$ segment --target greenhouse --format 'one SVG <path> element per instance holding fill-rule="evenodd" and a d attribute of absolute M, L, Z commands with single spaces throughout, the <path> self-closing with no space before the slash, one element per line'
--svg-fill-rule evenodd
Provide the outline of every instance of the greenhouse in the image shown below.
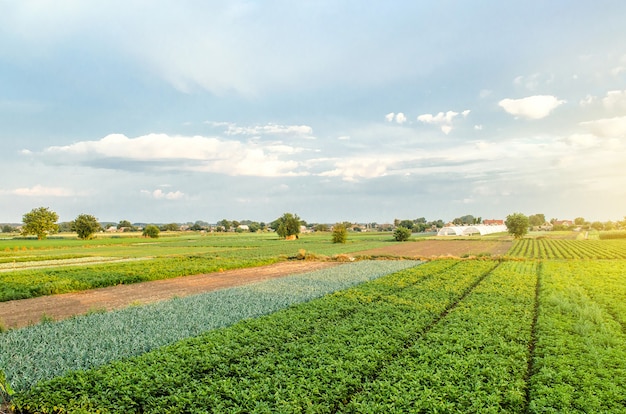
<path fill-rule="evenodd" d="M 437 234 L 439 236 L 466 236 L 476 234 L 485 235 L 495 233 L 508 231 L 505 225 L 485 225 L 479 224 L 477 225 L 455 226 L 447 226 L 440 229 Z"/>

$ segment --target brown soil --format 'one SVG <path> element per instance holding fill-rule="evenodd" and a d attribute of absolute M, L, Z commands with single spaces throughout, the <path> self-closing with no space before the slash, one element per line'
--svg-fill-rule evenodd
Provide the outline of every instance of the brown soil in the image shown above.
<path fill-rule="evenodd" d="M 503 255 L 512 247 L 512 241 L 506 240 L 443 240 L 430 240 L 410 241 L 402 243 L 395 243 L 392 245 L 380 248 L 354 253 L 354 255 L 368 256 L 395 256 L 417 258 L 429 258 L 447 256 L 457 257 L 468 256 L 483 254 L 488 254 L 492 256 Z"/>
<path fill-rule="evenodd" d="M 17 328 L 38 323 L 43 319 L 59 320 L 95 311 L 119 309 L 131 305 L 148 303 L 246 284 L 324 268 L 340 264 L 335 262 L 289 261 L 260 267 L 229 270 L 220 272 L 126 285 L 121 285 L 73 293 L 4 302 L 0 302 L 0 320 L 6 328 Z"/>

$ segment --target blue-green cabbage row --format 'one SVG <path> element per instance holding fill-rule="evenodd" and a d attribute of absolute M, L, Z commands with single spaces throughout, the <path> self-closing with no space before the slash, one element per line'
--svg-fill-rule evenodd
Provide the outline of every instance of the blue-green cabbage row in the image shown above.
<path fill-rule="evenodd" d="M 111 361 L 142 354 L 154 349 L 210 330 L 227 326 L 246 318 L 252 318 L 271 313 L 288 306 L 317 298 L 329 293 L 346 288 L 404 269 L 418 265 L 419 261 L 359 261 L 338 266 L 278 279 L 176 299 L 144 306 L 137 306 L 107 313 L 96 313 L 55 323 L 48 323 L 6 332 L 0 335 L 0 366 L 5 372 L 9 382 L 16 391 L 26 390 L 38 381 L 53 378 L 71 370 L 81 370 L 101 365 Z"/>

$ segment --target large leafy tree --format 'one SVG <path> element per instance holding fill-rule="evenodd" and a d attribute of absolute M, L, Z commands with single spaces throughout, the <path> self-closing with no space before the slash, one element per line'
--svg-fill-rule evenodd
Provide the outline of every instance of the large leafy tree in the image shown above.
<path fill-rule="evenodd" d="M 71 230 L 76 232 L 79 238 L 84 240 L 92 238 L 96 232 L 101 230 L 101 226 L 97 219 L 94 216 L 86 214 L 80 214 L 71 224 Z"/>
<path fill-rule="evenodd" d="M 56 224 L 59 218 L 57 213 L 51 210 L 47 207 L 40 207 L 32 210 L 30 212 L 23 215 L 23 221 L 24 225 L 22 228 L 22 235 L 36 235 L 39 240 L 46 238 L 49 233 L 54 233 L 58 231 L 58 225 Z"/>
<path fill-rule="evenodd" d="M 517 239 L 522 237 L 527 234 L 529 225 L 529 221 L 528 217 L 521 213 L 514 213 L 506 217 L 505 224 L 509 234 L 513 235 Z"/>
<path fill-rule="evenodd" d="M 282 238 L 286 238 L 290 236 L 297 236 L 300 232 L 300 228 L 301 222 L 300 218 L 296 215 L 291 213 L 285 213 L 284 215 L 272 222 L 270 227 L 275 230 L 278 235 Z"/>

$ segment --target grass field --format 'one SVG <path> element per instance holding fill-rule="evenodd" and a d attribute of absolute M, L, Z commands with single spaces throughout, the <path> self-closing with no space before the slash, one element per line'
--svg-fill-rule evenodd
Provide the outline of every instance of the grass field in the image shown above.
<path fill-rule="evenodd" d="M 356 262 L 328 269 L 329 280 L 356 278 L 348 274 L 349 265 L 362 277 L 357 284 L 326 295 L 229 322 L 222 326 L 193 328 L 165 345 L 152 345 L 155 336 L 149 332 L 172 330 L 201 306 L 210 313 L 254 303 L 273 303 L 265 295 L 289 298 L 303 289 L 262 283 L 256 289 L 242 288 L 249 299 L 219 299 L 223 293 L 213 295 L 214 301 L 201 305 L 176 299 L 153 307 L 141 307 L 116 314 L 89 315 L 66 321 L 13 330 L 0 334 L 0 348 L 21 360 L 27 359 L 32 335 L 48 338 L 26 369 L 11 365 L 9 356 L 0 362 L 18 391 L 10 398 L 15 412 L 173 412 L 395 413 L 420 412 L 537 413 L 554 412 L 581 413 L 626 413 L 626 264 L 624 239 L 590 239 L 544 234 L 514 242 L 508 254 L 501 257 L 445 258 L 418 265 L 405 260 L 403 269 L 391 269 L 370 275 L 369 265 L 383 262 Z M 276 257 L 293 254 L 281 249 L 287 242 L 232 237 L 210 245 L 197 245 L 198 249 L 225 248 L 223 255 L 265 257 Z M 134 356 L 106 352 L 110 357 L 87 368 L 63 368 L 57 356 L 71 353 L 56 346 L 54 337 L 77 352 L 67 360 L 73 364 L 90 354 L 81 347 L 128 348 L 119 341 L 133 340 Z M 307 252 L 323 255 L 387 245 L 390 237 L 373 234 L 354 241 L 351 246 L 335 246 L 321 238 L 300 239 L 308 245 Z M 202 243 L 174 237 L 167 246 L 141 245 L 138 249 L 179 249 L 180 245 Z M 116 333 L 107 328 L 128 317 L 133 321 Z M 66 341 L 70 324 L 77 345 Z M 135 264 L 142 267 L 152 261 L 141 261 Z M 148 315 L 143 321 L 132 314 Z M 18 379 L 20 375 L 28 375 L 28 381 Z M 294 283 L 310 279 L 306 275 Z"/>

